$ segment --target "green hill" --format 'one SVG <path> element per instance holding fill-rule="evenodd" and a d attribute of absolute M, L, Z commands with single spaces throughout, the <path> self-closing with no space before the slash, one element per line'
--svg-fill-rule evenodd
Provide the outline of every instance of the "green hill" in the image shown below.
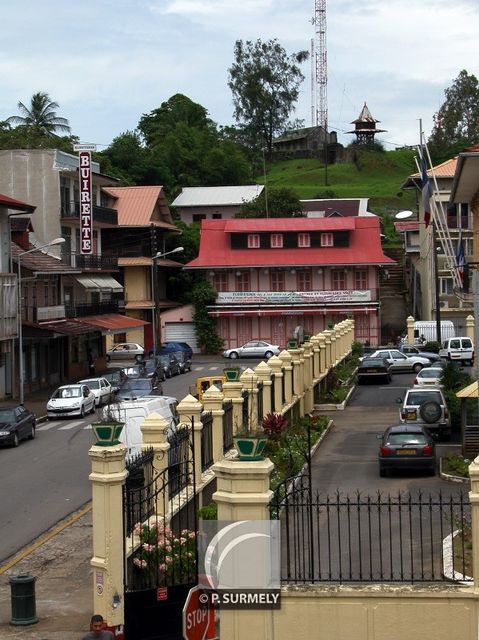
<path fill-rule="evenodd" d="M 405 209 L 416 209 L 416 190 L 402 190 L 401 185 L 409 175 L 416 172 L 414 160 L 415 151 L 407 149 L 383 152 L 373 150 L 357 149 L 355 161 L 328 165 L 327 172 L 327 184 L 325 184 L 325 171 L 323 162 L 315 159 L 301 159 L 282 161 L 268 164 L 266 168 L 266 180 L 269 187 L 290 187 L 302 199 L 337 197 L 338 198 L 369 197 L 369 211 L 385 217 Z M 264 176 L 257 176 L 257 182 L 264 185 Z"/>

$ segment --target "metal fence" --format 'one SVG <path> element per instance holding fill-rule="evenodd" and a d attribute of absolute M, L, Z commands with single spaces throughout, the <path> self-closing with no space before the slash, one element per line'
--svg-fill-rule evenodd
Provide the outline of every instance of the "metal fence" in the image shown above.
<path fill-rule="evenodd" d="M 264 414 L 264 386 L 262 381 L 257 384 L 257 420 L 259 425 L 261 425 Z"/>
<path fill-rule="evenodd" d="M 249 391 L 245 389 L 242 393 L 243 404 L 242 405 L 242 425 L 240 426 L 247 425 L 250 423 L 249 408 L 250 398 Z"/>
<path fill-rule="evenodd" d="M 190 458 L 190 428 L 184 424 L 169 432 L 167 437 L 170 448 L 168 451 L 169 488 L 170 499 L 178 495 L 187 484 L 191 482 L 191 478 L 184 471 L 182 464 Z"/>
<path fill-rule="evenodd" d="M 224 411 L 222 424 L 223 436 L 223 454 L 230 450 L 233 446 L 233 404 L 231 399 L 223 403 L 223 411 Z"/>
<path fill-rule="evenodd" d="M 344 495 L 339 492 L 331 496 L 311 495 L 307 478 L 301 477 L 293 481 L 285 482 L 277 488 L 271 506 L 271 516 L 281 520 L 282 580 L 287 583 L 332 582 L 338 583 L 385 582 L 407 582 L 470 581 L 471 571 L 471 512 L 467 494 L 459 492 L 448 495 L 416 494 L 383 495 L 379 492 L 373 496 L 358 493 L 353 496 Z"/>
<path fill-rule="evenodd" d="M 201 470 L 204 471 L 210 467 L 213 463 L 213 434 L 212 430 L 213 424 L 213 417 L 211 412 L 202 412 L 201 420 L 203 427 L 201 431 Z"/>
<path fill-rule="evenodd" d="M 275 374 L 271 374 L 270 396 L 271 411 L 274 413 L 276 412 L 275 388 Z"/>
<path fill-rule="evenodd" d="M 154 503 L 148 497 L 148 491 L 147 487 L 151 484 L 153 477 L 153 459 L 154 453 L 152 448 L 148 448 L 128 460 L 125 465 L 128 475 L 125 481 L 124 492 L 124 510 L 125 530 L 126 536 L 130 535 L 134 525 L 136 522 L 146 520 L 154 511 Z"/>

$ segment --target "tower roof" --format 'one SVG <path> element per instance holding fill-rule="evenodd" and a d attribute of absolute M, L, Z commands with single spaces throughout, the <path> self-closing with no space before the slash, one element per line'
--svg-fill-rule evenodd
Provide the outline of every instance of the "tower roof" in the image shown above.
<path fill-rule="evenodd" d="M 352 121 L 351 124 L 372 123 L 374 123 L 381 122 L 373 117 L 366 103 L 364 101 L 364 105 L 358 118 L 357 119 Z"/>

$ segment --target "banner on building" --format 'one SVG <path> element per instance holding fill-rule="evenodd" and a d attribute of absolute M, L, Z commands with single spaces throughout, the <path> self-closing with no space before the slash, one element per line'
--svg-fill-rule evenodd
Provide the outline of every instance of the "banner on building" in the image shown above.
<path fill-rule="evenodd" d="M 91 167 L 91 152 L 86 150 L 79 150 L 79 181 L 80 203 L 80 254 L 92 254 L 93 250 L 93 217 Z"/>
<path fill-rule="evenodd" d="M 259 292 L 218 292 L 217 304 L 310 304 L 342 302 L 367 302 L 371 301 L 371 290 L 322 290 L 320 291 L 281 291 L 267 292 L 263 291 Z"/>

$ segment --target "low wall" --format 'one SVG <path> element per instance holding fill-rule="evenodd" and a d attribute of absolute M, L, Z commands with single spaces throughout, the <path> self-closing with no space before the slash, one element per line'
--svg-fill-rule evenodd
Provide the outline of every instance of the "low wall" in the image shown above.
<path fill-rule="evenodd" d="M 273 612 L 273 631 L 272 640 L 310 640 L 314 638 L 322 640 L 478 640 L 478 605 L 474 598 L 474 587 L 461 587 L 445 584 L 437 584 L 433 586 L 411 586 L 373 585 L 365 587 L 332 586 L 328 587 L 311 585 L 283 590 L 281 609 Z"/>

